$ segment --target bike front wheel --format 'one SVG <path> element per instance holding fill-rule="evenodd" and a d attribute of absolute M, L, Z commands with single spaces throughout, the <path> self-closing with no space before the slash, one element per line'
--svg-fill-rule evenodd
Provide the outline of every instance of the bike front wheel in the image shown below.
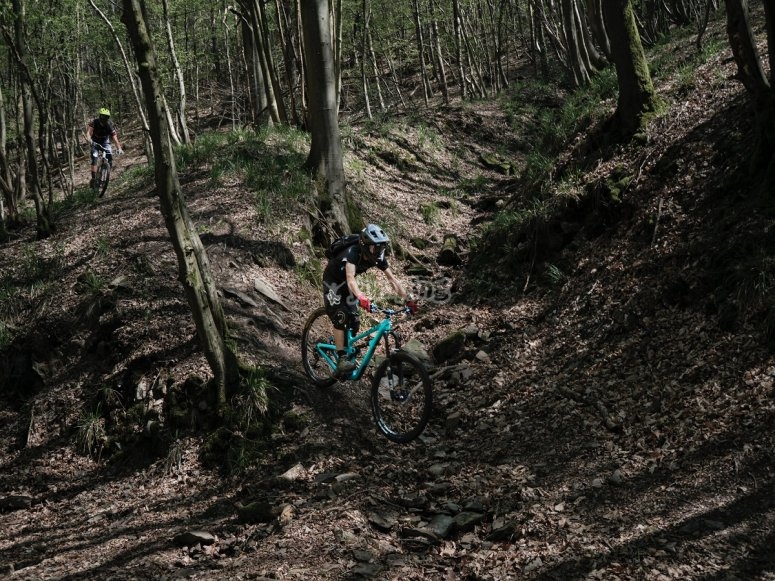
<path fill-rule="evenodd" d="M 374 375 L 371 392 L 371 402 L 374 419 L 380 432 L 392 441 L 399 443 L 408 443 L 421 434 L 430 418 L 432 403 L 432 384 L 425 367 L 410 354 L 398 351 L 394 353 L 380 365 Z"/>
<path fill-rule="evenodd" d="M 329 387 L 338 381 L 332 376 L 333 371 L 328 361 L 322 356 L 317 347 L 319 343 L 334 345 L 334 327 L 324 308 L 320 307 L 311 313 L 305 324 L 302 336 L 301 354 L 304 370 L 309 379 L 316 385 L 320 387 Z"/>
<path fill-rule="evenodd" d="M 111 170 L 110 165 L 104 158 L 100 165 L 98 172 L 98 182 L 97 186 L 99 197 L 101 197 L 104 195 L 109 183 Z"/>

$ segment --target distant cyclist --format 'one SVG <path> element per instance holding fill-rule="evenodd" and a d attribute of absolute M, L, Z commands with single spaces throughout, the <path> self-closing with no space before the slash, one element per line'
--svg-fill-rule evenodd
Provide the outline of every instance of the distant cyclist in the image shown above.
<path fill-rule="evenodd" d="M 106 151 L 106 157 L 111 167 L 113 159 L 111 141 L 114 143 L 117 149 L 116 154 L 120 155 L 123 151 L 114 126 L 110 119 L 111 112 L 108 108 L 103 107 L 99 111 L 99 116 L 88 123 L 87 129 L 87 133 L 91 150 L 91 177 L 90 186 L 94 188 L 97 178 L 96 174 L 97 170 L 98 150 L 96 144 L 103 147 Z"/>
<path fill-rule="evenodd" d="M 346 247 L 330 259 L 323 273 L 324 301 L 326 311 L 334 326 L 334 339 L 339 356 L 336 372 L 340 376 L 353 370 L 356 364 L 345 357 L 345 329 L 351 329 L 357 334 L 360 324 L 357 308 L 359 306 L 368 312 L 371 304 L 369 299 L 360 291 L 356 281 L 356 276 L 375 266 L 384 273 L 394 289 L 414 313 L 417 308 L 417 304 L 392 273 L 385 258 L 389 238 L 380 226 L 369 224 L 361 231 L 358 243 Z"/>

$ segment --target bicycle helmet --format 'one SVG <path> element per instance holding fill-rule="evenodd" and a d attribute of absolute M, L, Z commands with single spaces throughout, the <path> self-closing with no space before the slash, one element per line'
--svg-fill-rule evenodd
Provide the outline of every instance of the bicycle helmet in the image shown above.
<path fill-rule="evenodd" d="M 109 109 L 105 107 L 104 107 L 99 110 L 99 116 L 106 119 L 110 117 L 111 113 Z"/>
<path fill-rule="evenodd" d="M 390 239 L 380 226 L 373 224 L 368 224 L 361 232 L 360 242 L 363 249 L 362 256 L 372 263 L 376 263 L 376 261 L 383 258 Z"/>

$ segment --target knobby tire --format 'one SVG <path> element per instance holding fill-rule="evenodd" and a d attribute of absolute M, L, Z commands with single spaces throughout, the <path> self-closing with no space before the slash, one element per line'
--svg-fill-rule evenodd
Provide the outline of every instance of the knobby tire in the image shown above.
<path fill-rule="evenodd" d="M 391 441 L 399 443 L 408 443 L 421 434 L 430 419 L 432 403 L 432 384 L 426 369 L 416 358 L 405 352 L 397 351 L 381 364 L 375 373 L 373 379 L 371 393 L 372 410 L 375 422 L 380 432 Z M 393 376 L 393 387 L 391 391 L 388 379 Z"/>
<path fill-rule="evenodd" d="M 99 197 L 103 197 L 107 189 L 109 183 L 111 170 L 110 165 L 105 159 L 103 159 L 99 168 L 98 173 L 99 178 L 98 189 Z"/>
<path fill-rule="evenodd" d="M 315 347 L 318 342 L 332 342 L 334 327 L 327 314 L 324 307 L 320 307 L 311 313 L 305 324 L 302 336 L 301 354 L 304 370 L 309 379 L 318 387 L 330 387 L 338 380 L 332 376 L 332 371 L 326 360 L 322 358 Z"/>

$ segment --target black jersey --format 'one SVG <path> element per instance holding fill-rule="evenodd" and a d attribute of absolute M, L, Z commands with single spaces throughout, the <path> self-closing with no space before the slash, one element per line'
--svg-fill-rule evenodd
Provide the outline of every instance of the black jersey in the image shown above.
<path fill-rule="evenodd" d="M 109 139 L 117 133 L 112 122 L 108 120 L 105 125 L 101 124 L 98 118 L 89 122 L 89 125 L 92 129 L 91 139 L 101 145 L 105 146 L 109 144 Z"/>
<path fill-rule="evenodd" d="M 375 263 L 371 263 L 365 260 L 361 260 L 361 244 L 356 244 L 348 247 L 338 255 L 330 259 L 324 271 L 323 278 L 325 281 L 339 284 L 346 282 L 346 275 L 345 270 L 347 262 L 356 265 L 356 275 L 364 273 L 370 268 L 375 266 L 383 271 L 388 270 L 388 261 L 383 257 L 379 258 Z"/>

